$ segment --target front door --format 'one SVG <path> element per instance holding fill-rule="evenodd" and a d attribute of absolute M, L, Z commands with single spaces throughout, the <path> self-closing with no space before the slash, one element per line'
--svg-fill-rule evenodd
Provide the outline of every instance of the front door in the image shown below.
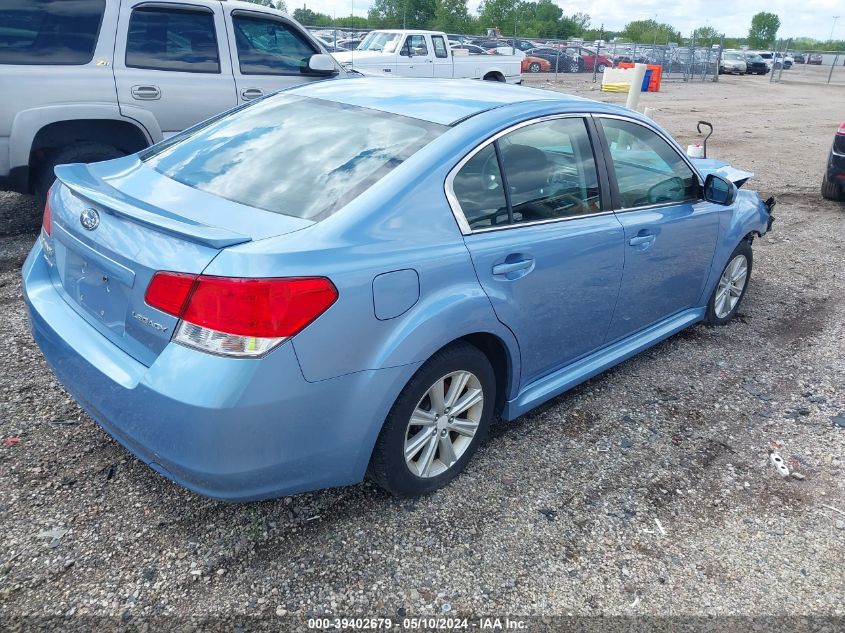
<path fill-rule="evenodd" d="M 152 112 L 166 137 L 234 106 L 237 102 L 224 25 L 221 3 L 208 0 L 193 0 L 190 4 L 170 5 L 163 3 L 138 2 L 122 2 L 115 47 L 114 74 L 121 113 L 130 118 L 139 107 Z"/>
<path fill-rule="evenodd" d="M 412 34 L 406 36 L 405 40 L 400 49 L 400 54 L 397 60 L 397 67 L 396 74 L 405 77 L 434 77 L 434 70 L 433 57 L 426 36 L 421 34 Z"/>
<path fill-rule="evenodd" d="M 623 229 L 613 213 L 603 211 L 598 175 L 587 127 L 582 117 L 563 117 L 519 127 L 480 150 L 455 174 L 452 184 L 455 199 L 466 220 L 465 239 L 479 279 L 499 319 L 513 331 L 520 345 L 523 387 L 603 345 L 622 277 L 623 255 Z"/>
<path fill-rule="evenodd" d="M 325 75 L 309 74 L 307 70 L 308 58 L 321 52 L 297 26 L 281 17 L 223 3 L 234 42 L 232 53 L 238 100 L 242 103 L 281 90 L 311 81 L 326 79 Z"/>
<path fill-rule="evenodd" d="M 676 149 L 650 127 L 628 120 L 598 117 L 598 122 L 605 135 L 612 160 L 611 180 L 616 182 L 616 213 L 625 230 L 625 269 L 618 303 L 608 337 L 610 341 L 626 336 L 681 311 L 698 305 L 711 267 L 718 234 L 720 212 L 724 207 L 703 201 L 698 176 Z"/>

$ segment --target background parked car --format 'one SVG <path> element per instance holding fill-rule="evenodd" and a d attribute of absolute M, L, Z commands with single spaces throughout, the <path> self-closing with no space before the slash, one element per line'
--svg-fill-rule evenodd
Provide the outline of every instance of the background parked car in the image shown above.
<path fill-rule="evenodd" d="M 601 73 L 607 68 L 614 68 L 614 63 L 606 54 L 601 53 L 597 56 L 596 51 L 583 47 L 574 47 L 570 46 L 565 49 L 568 54 L 579 57 L 583 60 L 583 66 L 586 71 L 591 72 L 595 69 Z"/>
<path fill-rule="evenodd" d="M 807 63 L 809 65 L 822 65 L 823 61 L 822 55 L 817 53 L 813 53 L 808 56 Z"/>
<path fill-rule="evenodd" d="M 744 56 L 740 53 L 728 52 L 724 52 L 721 57 L 719 72 L 729 74 L 745 74 L 747 71 L 747 64 Z"/>
<path fill-rule="evenodd" d="M 552 65 L 548 60 L 526 54 L 521 63 L 523 72 L 537 73 L 542 72 L 548 72 L 552 71 Z"/>
<path fill-rule="evenodd" d="M 0 86 L 4 86 L 0 103 L 0 188 L 45 196 L 54 179 L 53 170 L 57 164 L 103 160 L 135 152 L 218 113 L 279 89 L 347 74 L 327 53 L 325 46 L 287 14 L 255 4 L 185 0 L 152 3 L 145 0 L 49 2 L 26 0 L 5 0 L 0 6 L 0 24 L 7 28 L 0 41 Z"/>
<path fill-rule="evenodd" d="M 823 197 L 833 200 L 841 200 L 845 199 L 845 121 L 839 127 L 834 137 L 834 139 L 828 159 L 826 170 L 822 183 L 821 190 Z"/>
<path fill-rule="evenodd" d="M 806 62 L 806 58 L 804 54 L 802 53 L 797 53 L 793 55 L 793 60 L 795 64 L 805 64 Z"/>
<path fill-rule="evenodd" d="M 769 69 L 768 65 L 762 57 L 756 53 L 746 52 L 743 55 L 745 59 L 747 68 L 747 74 L 751 74 L 764 75 L 768 73 Z"/>
<path fill-rule="evenodd" d="M 544 47 L 538 47 L 527 51 L 526 54 L 534 57 L 538 57 L 549 62 L 553 71 L 564 72 L 580 72 L 584 70 L 584 63 L 582 58 L 568 53 L 564 50 L 558 48 Z"/>

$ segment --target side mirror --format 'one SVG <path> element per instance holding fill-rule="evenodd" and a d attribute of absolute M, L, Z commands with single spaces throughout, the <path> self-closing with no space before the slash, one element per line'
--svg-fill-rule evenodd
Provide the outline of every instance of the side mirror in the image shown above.
<path fill-rule="evenodd" d="M 728 206 L 733 204 L 737 195 L 737 187 L 732 182 L 714 174 L 710 174 L 705 178 L 704 191 L 704 197 L 706 201 L 721 205 Z"/>
<path fill-rule="evenodd" d="M 315 75 L 322 75 L 327 76 L 336 74 L 338 70 L 337 66 L 331 56 L 326 54 L 314 54 L 308 59 L 307 66 L 307 73 Z"/>

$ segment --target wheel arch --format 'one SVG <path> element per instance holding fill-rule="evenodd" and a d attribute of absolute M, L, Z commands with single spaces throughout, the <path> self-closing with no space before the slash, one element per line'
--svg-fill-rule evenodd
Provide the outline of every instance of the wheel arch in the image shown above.
<path fill-rule="evenodd" d="M 501 71 L 497 70 L 492 70 L 485 73 L 482 80 L 491 81 L 504 82 L 506 81 L 505 76 Z"/>
<path fill-rule="evenodd" d="M 37 171 L 38 163 L 43 160 L 47 151 L 77 142 L 89 141 L 106 143 L 130 154 L 150 145 L 154 140 L 149 129 L 138 121 L 122 116 L 116 104 L 86 104 L 82 105 L 47 106 L 18 112 L 13 122 L 10 137 L 9 156 L 11 168 L 25 168 L 29 173 L 26 185 L 31 190 L 33 179 L 31 175 Z M 156 125 L 155 131 L 160 133 Z"/>

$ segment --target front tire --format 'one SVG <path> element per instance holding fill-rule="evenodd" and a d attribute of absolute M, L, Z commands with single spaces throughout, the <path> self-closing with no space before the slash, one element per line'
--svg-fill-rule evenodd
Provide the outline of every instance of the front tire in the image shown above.
<path fill-rule="evenodd" d="M 539 63 L 535 62 L 534 62 L 530 64 L 528 68 L 529 72 L 534 73 L 538 73 L 541 71 L 541 67 Z"/>
<path fill-rule="evenodd" d="M 728 259 L 707 305 L 704 323 L 713 326 L 721 326 L 729 322 L 736 314 L 747 290 L 751 275 L 753 262 L 753 255 L 750 241 L 743 240 L 736 248 Z"/>
<path fill-rule="evenodd" d="M 829 200 L 838 201 L 845 199 L 845 192 L 843 192 L 843 187 L 835 183 L 829 181 L 826 174 L 824 175 L 821 187 L 821 193 L 824 198 Z"/>
<path fill-rule="evenodd" d="M 393 406 L 377 439 L 368 471 L 369 477 L 391 494 L 401 497 L 416 497 L 444 487 L 462 471 L 486 435 L 493 416 L 496 399 L 496 381 L 493 369 L 486 356 L 477 347 L 461 342 L 440 350 L 417 371 L 402 391 Z"/>
<path fill-rule="evenodd" d="M 602 73 L 606 70 L 607 66 L 605 64 L 601 63 L 597 66 L 597 72 Z"/>

